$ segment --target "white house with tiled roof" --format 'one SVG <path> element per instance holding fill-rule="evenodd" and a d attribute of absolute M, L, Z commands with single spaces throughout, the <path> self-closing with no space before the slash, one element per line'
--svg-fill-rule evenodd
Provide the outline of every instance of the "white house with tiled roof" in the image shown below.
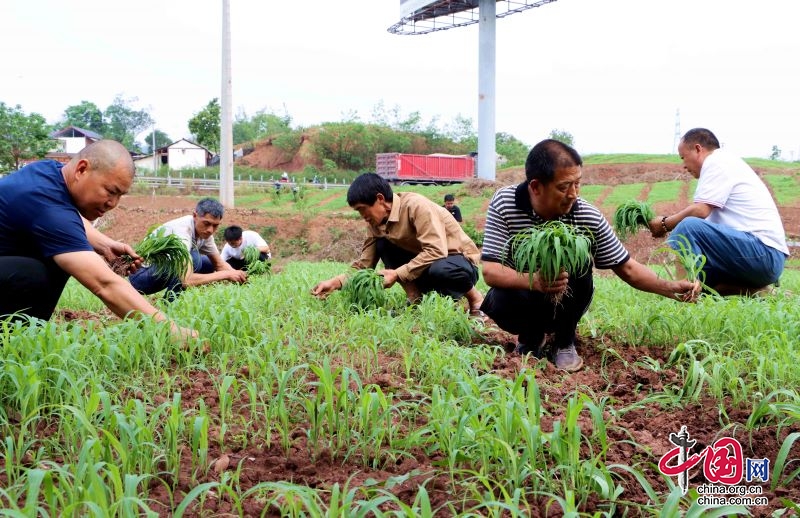
<path fill-rule="evenodd" d="M 102 135 L 92 131 L 72 126 L 68 126 L 50 134 L 50 137 L 58 141 L 58 151 L 63 153 L 72 154 L 77 153 L 91 143 L 103 139 Z"/>
<path fill-rule="evenodd" d="M 136 169 L 152 170 L 157 163 L 159 167 L 166 165 L 173 171 L 177 171 L 194 168 L 208 167 L 212 154 L 207 148 L 186 139 L 181 139 L 166 146 L 157 149 L 155 161 L 152 154 L 135 160 Z"/>

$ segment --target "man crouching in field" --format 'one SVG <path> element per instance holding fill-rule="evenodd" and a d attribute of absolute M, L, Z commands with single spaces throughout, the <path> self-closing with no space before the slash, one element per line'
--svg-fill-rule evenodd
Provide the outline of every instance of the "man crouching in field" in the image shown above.
<path fill-rule="evenodd" d="M 159 322 L 169 320 L 110 268 L 109 264 L 123 256 L 131 257 L 130 268 L 134 270 L 141 264 L 141 259 L 129 245 L 112 239 L 94 228 L 91 222 L 114 208 L 133 183 L 135 168 L 129 153 L 122 144 L 112 140 L 100 140 L 84 148 L 65 165 L 51 160 L 38 161 L 24 167 L 0 180 L 0 302 L 0 321 L 9 318 L 19 320 L 31 317 L 46 320 L 51 317 L 69 278 L 73 277 L 121 318 L 142 314 Z M 197 331 L 181 327 L 170 321 L 170 328 L 176 338 L 186 340 L 198 337 Z"/>
<path fill-rule="evenodd" d="M 633 288 L 686 302 L 695 301 L 701 285 L 684 280 L 674 281 L 659 278 L 656 273 L 630 256 L 599 209 L 579 197 L 583 161 L 575 149 L 559 141 L 548 139 L 537 144 L 531 149 L 525 164 L 526 182 L 501 188 L 495 193 L 488 208 L 482 254 L 483 279 L 490 287 L 482 308 L 503 330 L 518 335 L 517 353 L 540 355 L 551 340 L 549 359 L 557 368 L 570 372 L 578 371 L 584 364 L 575 347 L 577 325 L 590 305 L 594 293 L 593 268 L 610 270 Z M 565 270 L 554 280 L 547 279 L 538 271 L 532 274 L 516 263 L 509 245 L 515 237 L 552 221 L 559 221 L 589 236 L 591 264 L 583 273 L 570 275 Z M 548 248 L 543 254 L 556 252 Z"/>
<path fill-rule="evenodd" d="M 361 255 L 351 266 L 357 269 L 374 268 L 380 259 L 386 268 L 378 272 L 384 278 L 384 288 L 390 288 L 398 281 L 404 289 L 410 303 L 417 302 L 423 294 L 433 291 L 457 300 L 464 296 L 468 299 L 471 316 L 482 316 L 480 309 L 483 297 L 475 287 L 478 277 L 479 250 L 448 211 L 420 194 L 412 193 L 394 193 L 386 180 L 374 173 L 366 173 L 357 177 L 348 189 L 347 198 L 348 204 L 359 213 L 368 225 L 369 234 L 364 243 Z M 318 283 L 312 290 L 313 295 L 322 298 L 343 286 L 347 275 L 343 274 Z"/>

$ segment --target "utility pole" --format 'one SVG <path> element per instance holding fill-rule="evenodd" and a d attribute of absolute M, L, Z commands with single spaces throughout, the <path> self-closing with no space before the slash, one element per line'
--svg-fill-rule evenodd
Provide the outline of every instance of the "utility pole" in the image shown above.
<path fill-rule="evenodd" d="M 230 0 L 223 0 L 222 39 L 222 80 L 221 113 L 220 158 L 220 201 L 226 208 L 234 208 L 233 156 L 232 131 L 232 108 L 231 55 L 230 10 Z"/>
<path fill-rule="evenodd" d="M 680 112 L 679 107 L 676 111 L 675 125 L 673 145 L 672 154 L 675 154 L 677 151 L 677 147 L 681 137 L 680 122 Z"/>
<path fill-rule="evenodd" d="M 158 161 L 156 151 L 156 133 L 155 135 L 156 128 L 154 124 L 153 128 L 152 139 L 153 166 L 153 176 L 158 176 Z"/>

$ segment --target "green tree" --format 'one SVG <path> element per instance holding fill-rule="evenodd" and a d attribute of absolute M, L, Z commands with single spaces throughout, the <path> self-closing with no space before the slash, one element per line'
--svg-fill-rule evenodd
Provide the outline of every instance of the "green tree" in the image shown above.
<path fill-rule="evenodd" d="M 773 145 L 772 150 L 770 156 L 770 160 L 779 160 L 781 156 L 781 151 L 778 147 L 777 145 Z"/>
<path fill-rule="evenodd" d="M 219 152 L 219 147 L 221 127 L 221 109 L 217 98 L 214 98 L 201 110 L 192 117 L 188 122 L 188 127 L 196 142 L 217 153 Z"/>
<path fill-rule="evenodd" d="M 153 126 L 153 120 L 146 110 L 136 110 L 132 108 L 131 104 L 136 102 L 137 98 L 124 99 L 118 95 L 107 109 L 104 114 L 107 126 L 105 137 L 115 140 L 123 144 L 127 149 L 134 149 L 136 146 L 135 139 L 137 135 L 149 127 Z"/>
<path fill-rule="evenodd" d="M 557 129 L 553 129 L 550 133 L 549 138 L 559 141 L 570 146 L 574 146 L 574 138 L 572 134 L 565 130 Z"/>
<path fill-rule="evenodd" d="M 287 114 L 281 116 L 265 110 L 261 110 L 249 118 L 243 109 L 237 114 L 233 123 L 233 140 L 234 144 L 238 144 L 246 142 L 252 142 L 290 132 L 291 117 Z"/>
<path fill-rule="evenodd" d="M 19 104 L 14 107 L 7 106 L 4 102 L 0 102 L 0 170 L 19 169 L 22 160 L 34 158 L 39 159 L 54 147 L 53 141 L 49 136 L 51 129 L 42 115 L 35 113 L 25 114 Z"/>
<path fill-rule="evenodd" d="M 459 114 L 453 120 L 447 127 L 446 135 L 455 142 L 464 143 L 472 147 L 477 147 L 477 135 L 472 118 L 464 117 Z"/>
<path fill-rule="evenodd" d="M 528 146 L 510 134 L 501 132 L 496 134 L 496 152 L 507 159 L 506 166 L 516 166 L 524 164 L 529 150 Z"/>
<path fill-rule="evenodd" d="M 422 131 L 422 117 L 418 111 L 411 112 L 408 117 L 402 120 L 400 118 L 399 110 L 394 110 L 395 120 L 392 127 L 400 131 L 417 133 Z"/>
<path fill-rule="evenodd" d="M 106 133 L 107 127 L 103 117 L 103 113 L 97 105 L 91 102 L 83 100 L 80 104 L 67 107 L 64 112 L 64 119 L 61 125 L 66 126 L 71 125 L 103 135 Z"/>
<path fill-rule="evenodd" d="M 303 132 L 301 129 L 297 129 L 278 134 L 278 135 L 272 138 L 272 144 L 283 151 L 287 155 L 291 157 L 299 150 L 303 140 Z"/>
<path fill-rule="evenodd" d="M 155 149 L 167 146 L 172 143 L 172 139 L 167 134 L 160 130 L 156 129 L 148 133 L 144 133 L 142 137 L 143 142 L 142 149 L 147 152 L 153 152 L 153 142 L 155 138 Z"/>
<path fill-rule="evenodd" d="M 364 123 L 352 121 L 350 122 L 330 122 L 322 124 L 315 143 L 314 148 L 321 159 L 331 159 L 340 169 L 360 170 L 374 163 L 374 157 L 372 141 L 372 136 Z"/>

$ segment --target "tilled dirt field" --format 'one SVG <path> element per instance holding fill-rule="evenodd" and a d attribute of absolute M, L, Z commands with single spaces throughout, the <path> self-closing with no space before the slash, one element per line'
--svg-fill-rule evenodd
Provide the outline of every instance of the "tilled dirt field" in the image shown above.
<path fill-rule="evenodd" d="M 548 365 L 537 376 L 548 414 L 543 422 L 545 430 L 564 415 L 564 398 L 576 389 L 593 395 L 597 402 L 606 396 L 626 407 L 636 409 L 620 415 L 608 415 L 606 425 L 610 443 L 605 463 L 629 465 L 653 463 L 671 447 L 668 437 L 678 423 L 686 425 L 698 443 L 696 451 L 720 438 L 720 412 L 723 408 L 729 423 L 745 424 L 752 408 L 734 408 L 724 401 L 704 400 L 687 408 L 665 409 L 651 402 L 636 407 L 637 401 L 678 381 L 678 373 L 667 371 L 655 372 L 636 362 L 645 354 L 664 363 L 671 351 L 640 347 L 635 344 L 611 343 L 602 337 L 580 339 L 578 345 L 586 365 L 579 373 L 565 374 Z M 293 434 L 291 451 L 283 451 L 275 437 L 268 448 L 263 441 L 248 441 L 247 446 L 220 450 L 216 441 L 210 441 L 209 459 L 228 459 L 231 466 L 241 465 L 241 491 L 265 481 L 290 481 L 311 487 L 329 487 L 337 483 L 352 487 L 366 483 L 368 479 L 381 482 L 416 469 L 419 474 L 392 488 L 392 493 L 411 504 L 420 484 L 424 483 L 440 459 L 421 451 L 379 470 L 365 468 L 363 462 L 330 457 L 312 458 L 304 431 Z M 282 261 L 332 259 L 347 262 L 358 253 L 364 225 L 360 220 L 319 216 L 305 218 L 298 216 L 277 216 L 252 209 L 234 209 L 227 211 L 223 224 L 237 223 L 247 227 L 276 226 L 275 238 L 286 242 L 299 236 L 316 245 L 313 252 L 285 257 L 277 260 L 278 272 Z M 196 200 L 187 196 L 150 196 L 127 196 L 101 227 L 110 236 L 132 243 L 142 238 L 151 226 L 191 212 Z M 609 185 L 631 182 L 651 183 L 667 179 L 689 179 L 677 166 L 587 166 L 583 183 Z M 531 361 L 512 352 L 515 338 L 488 324 L 475 339 L 476 344 L 499 345 L 507 352 L 497 356 L 491 371 L 498 375 L 513 378 Z M 776 459 L 782 442 L 788 434 L 800 431 L 800 424 L 780 429 L 767 425 L 752 433 L 740 433 L 744 457 Z M 214 380 L 215 372 L 197 371 L 177 382 L 185 410 L 194 408 L 201 398 L 212 416 L 219 410 Z M 395 372 L 400 358 L 383 357 L 381 371 L 362 378 L 365 384 L 374 383 L 398 397 L 414 397 Z M 784 507 L 780 500 L 800 501 L 800 484 L 789 488 L 763 489 L 772 505 L 751 510 L 755 516 L 768 516 L 772 509 Z M 633 255 L 643 263 L 660 243 L 644 234 L 626 243 Z M 452 486 L 444 478 L 426 482 L 433 506 L 452 500 Z M 800 236 L 800 212 L 797 207 L 780 207 L 788 235 Z M 188 513 L 192 516 L 235 512 L 229 501 L 208 499 L 204 511 Z M 635 481 L 631 479 L 624 481 L 626 499 L 646 507 L 647 497 Z M 162 485 L 154 485 L 149 498 L 163 505 L 162 516 L 170 515 L 170 497 Z M 645 469 L 648 481 L 661 496 L 669 490 L 655 469 Z M 680 200 L 656 207 L 662 213 L 669 213 L 688 203 L 690 194 L 684 189 Z M 246 517 L 264 515 L 261 503 L 247 500 L 243 502 Z M 181 493 L 190 491 L 190 473 L 186 472 L 175 483 Z M 521 180 L 521 173 L 502 174 L 497 186 Z M 248 422 L 246 401 L 240 399 L 233 404 Z M 248 431 L 231 426 L 228 436 L 247 435 Z M 699 472 L 689 481 L 692 486 L 707 482 Z M 220 475 L 212 469 L 202 482 L 219 479 Z M 592 424 L 588 419 L 580 423 L 584 433 L 590 433 Z M 476 193 L 488 184 L 475 182 Z M 613 347 L 616 357 L 605 355 Z M 332 225 L 343 232 L 327 231 Z M 78 318 L 65 312 L 64 318 Z M 192 465 L 188 457 L 183 465 Z M 590 504 L 584 511 L 594 511 Z"/>

